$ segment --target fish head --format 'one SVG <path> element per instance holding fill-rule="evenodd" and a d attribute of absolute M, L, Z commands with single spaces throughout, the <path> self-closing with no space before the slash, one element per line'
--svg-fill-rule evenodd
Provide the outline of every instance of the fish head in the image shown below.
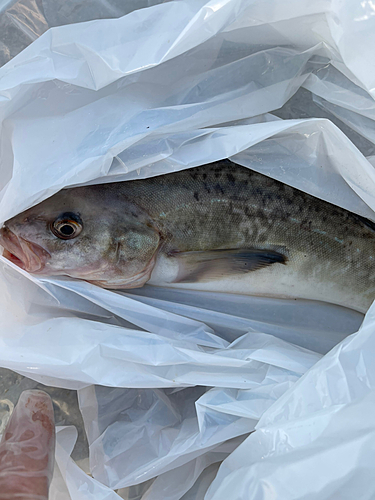
<path fill-rule="evenodd" d="M 64 275 L 89 281 L 106 288 L 132 288 L 141 286 L 148 280 L 153 268 L 161 239 L 159 232 L 147 215 L 136 205 L 120 198 L 115 188 L 96 186 L 83 187 L 63 190 L 44 201 L 7 221 L 0 231 L 0 244 L 4 249 L 3 255 L 22 269 L 41 276 Z"/>

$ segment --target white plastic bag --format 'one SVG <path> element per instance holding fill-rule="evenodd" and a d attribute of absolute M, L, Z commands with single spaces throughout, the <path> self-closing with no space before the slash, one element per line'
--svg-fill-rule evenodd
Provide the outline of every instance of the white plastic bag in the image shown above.
<path fill-rule="evenodd" d="M 224 498 L 229 494 L 233 499 L 267 499 L 271 488 L 275 497 L 299 499 L 310 499 L 313 491 L 316 498 L 325 499 L 336 498 L 349 499 L 356 495 L 362 499 L 373 498 L 375 489 L 372 477 L 375 436 L 372 422 L 375 400 L 374 384 L 375 378 L 373 358 L 375 350 L 374 335 L 374 306 L 372 306 L 359 332 L 345 340 L 324 357 L 297 382 L 294 387 L 265 412 L 257 425 L 257 431 L 246 440 L 224 463 L 210 489 L 206 500 Z"/>
<path fill-rule="evenodd" d="M 335 125 L 310 113 L 307 100 L 291 120 L 282 120 L 273 115 L 302 87 L 329 115 L 345 123 L 343 130 L 362 138 L 369 152 L 373 141 L 375 65 L 371 53 L 375 35 L 373 9 L 370 3 L 347 0 L 343 3 L 269 0 L 257 3 L 247 0 L 188 0 L 164 3 L 132 12 L 125 16 L 51 28 L 0 69 L 0 218 L 1 222 L 65 187 L 78 184 L 126 180 L 162 174 L 228 157 L 237 162 L 369 218 L 375 218 L 375 179 L 373 166 Z M 172 296 L 165 290 L 148 287 L 131 293 L 110 291 L 70 279 L 36 279 L 1 258 L 0 291 L 0 364 L 46 384 L 80 390 L 80 400 L 90 440 L 92 473 L 100 481 L 92 491 L 111 499 L 111 488 L 135 486 L 159 476 L 144 493 L 146 500 L 156 499 L 167 484 L 169 499 L 192 495 L 203 497 L 215 458 L 211 457 L 227 441 L 250 432 L 261 417 L 259 428 L 226 460 L 207 495 L 218 498 L 232 477 L 227 468 L 242 466 L 236 457 L 274 421 L 263 419 L 277 411 L 292 417 L 287 401 L 307 400 L 310 394 L 324 395 L 325 384 L 314 390 L 304 381 L 317 372 L 341 402 L 337 379 L 347 380 L 346 392 L 350 394 L 356 379 L 347 376 L 352 365 L 365 381 L 369 368 L 357 351 L 348 351 L 349 362 L 334 373 L 326 370 L 324 354 L 360 326 L 363 315 L 335 306 L 305 301 L 287 301 L 180 291 Z M 231 482 L 231 498 L 246 498 L 245 485 L 264 476 L 273 489 L 276 463 L 271 459 L 253 474 L 258 457 L 266 448 L 264 443 L 255 449 L 243 480 Z M 58 465 L 71 499 L 90 498 L 80 486 L 83 477 L 69 460 L 69 450 Z M 369 432 L 365 409 L 372 407 L 369 397 L 353 401 L 353 415 L 361 415 L 361 432 Z M 135 391 L 155 399 L 155 405 L 138 410 L 127 398 Z M 187 399 L 173 407 L 167 387 L 184 388 Z M 287 450 L 277 426 L 273 432 L 281 463 Z M 289 447 L 309 446 L 307 426 Z M 300 493 L 306 497 L 314 493 L 314 481 L 304 481 Z M 132 438 L 160 429 L 152 439 L 131 443 Z M 342 425 L 336 439 L 347 444 L 347 432 Z M 72 437 L 61 433 L 61 443 L 68 451 Z M 361 467 L 352 466 L 352 477 L 360 478 Z M 186 447 L 168 436 L 177 434 L 187 443 Z M 346 485 L 343 479 L 334 485 L 341 494 Z M 123 422 L 121 411 L 136 411 Z M 104 400 L 110 414 L 98 412 Z M 301 423 L 291 420 L 291 435 Z M 203 396 L 194 385 L 210 388 Z M 316 411 L 307 405 L 306 419 Z M 369 344 L 365 355 L 371 356 L 373 347 Z M 92 383 L 115 388 L 95 388 Z M 198 476 L 202 480 L 188 491 Z M 183 412 L 189 403 L 189 419 Z M 117 399 L 123 405 L 113 410 Z M 305 378 L 291 387 L 307 371 Z"/>

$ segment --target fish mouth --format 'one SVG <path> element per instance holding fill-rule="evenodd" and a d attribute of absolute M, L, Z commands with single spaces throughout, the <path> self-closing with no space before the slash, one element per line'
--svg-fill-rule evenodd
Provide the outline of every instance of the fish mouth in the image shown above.
<path fill-rule="evenodd" d="M 3 256 L 18 267 L 31 273 L 36 273 L 40 272 L 44 269 L 47 259 L 50 258 L 50 254 L 40 246 L 21 237 L 12 232 L 8 227 L 4 226 L 0 231 L 0 244 L 4 249 Z"/>

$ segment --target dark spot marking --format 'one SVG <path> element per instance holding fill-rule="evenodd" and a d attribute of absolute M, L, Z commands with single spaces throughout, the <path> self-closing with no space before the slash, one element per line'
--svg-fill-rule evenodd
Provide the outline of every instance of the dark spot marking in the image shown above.
<path fill-rule="evenodd" d="M 199 200 L 199 195 L 197 191 L 195 192 L 194 193 L 194 197 L 198 202 Z"/>
<path fill-rule="evenodd" d="M 203 173 L 203 179 L 204 181 L 207 177 L 207 174 L 205 173 Z"/>
<path fill-rule="evenodd" d="M 205 189 L 209 194 L 211 191 L 207 183 L 205 181 L 204 186 Z"/>
<path fill-rule="evenodd" d="M 218 182 L 215 186 L 215 188 L 216 190 L 221 192 L 221 194 L 224 194 L 224 191 L 222 187 Z"/>
<path fill-rule="evenodd" d="M 308 231 L 312 231 L 311 230 L 312 221 L 307 219 L 303 219 L 300 224 L 300 228 Z"/>
<path fill-rule="evenodd" d="M 131 214 L 133 217 L 138 218 L 138 215 L 134 212 L 132 210 Z"/>
<path fill-rule="evenodd" d="M 228 181 L 231 183 L 235 183 L 235 177 L 230 173 L 228 173 L 227 176 Z"/>

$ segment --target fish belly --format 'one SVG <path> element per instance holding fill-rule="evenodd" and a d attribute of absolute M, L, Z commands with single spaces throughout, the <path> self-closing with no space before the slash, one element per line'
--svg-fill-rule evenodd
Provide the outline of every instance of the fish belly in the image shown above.
<path fill-rule="evenodd" d="M 277 298 L 298 299 L 316 300 L 335 304 L 362 312 L 366 312 L 371 302 L 348 287 L 344 287 L 336 283 L 319 279 L 318 274 L 307 276 L 301 266 L 296 263 L 285 265 L 275 265 L 251 272 L 220 277 L 213 280 L 201 281 L 190 283 L 181 283 L 175 282 L 179 274 L 179 265 L 177 260 L 161 254 L 158 258 L 148 284 L 157 286 L 188 289 L 193 290 L 239 294 Z"/>

